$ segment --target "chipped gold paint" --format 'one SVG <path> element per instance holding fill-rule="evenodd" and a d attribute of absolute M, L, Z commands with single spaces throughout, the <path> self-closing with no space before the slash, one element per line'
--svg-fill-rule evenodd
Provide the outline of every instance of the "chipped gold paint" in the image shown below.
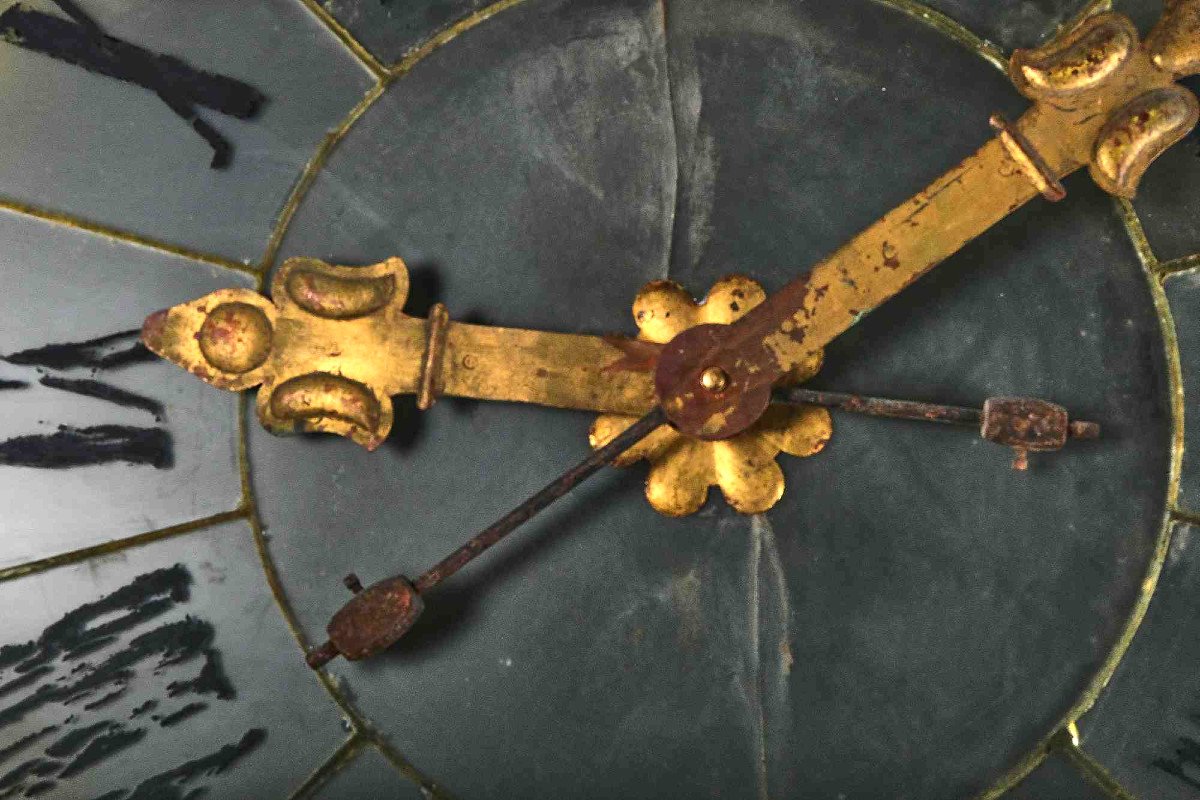
<path fill-rule="evenodd" d="M 1200 72 L 1200 3 L 1196 0 L 1165 0 L 1164 13 L 1147 37 L 1147 47 L 1152 52 L 1155 64 L 1162 69 L 1180 77 Z"/>
<path fill-rule="evenodd" d="M 306 642 L 275 570 L 256 512 L 246 449 L 245 404 L 241 404 L 238 416 L 239 441 L 238 458 L 245 504 L 250 515 L 258 552 L 272 595 L 288 627 L 303 650 Z M 236 270 L 260 274 L 240 263 L 178 247 L 7 200 L 0 204 L 3 209 L 36 217 L 54 224 Z M 950 18 L 914 0 L 875 0 L 878 4 L 902 11 L 969 49 L 992 66 L 1004 70 L 1005 60 L 1000 50 Z M 0 573 L 0 581 L 124 550 L 155 539 L 156 535 L 179 535 L 208 528 L 225 517 L 214 518 L 147 533 L 80 551 L 11 567 Z M 1166 342 L 1172 390 L 1173 437 L 1169 494 L 1173 507 L 1177 494 L 1183 430 L 1183 396 L 1177 341 L 1161 287 L 1154 293 Z M 345 697 L 337 681 L 322 671 L 315 673 L 351 726 L 368 738 L 399 771 L 423 786 L 431 786 L 375 729 Z M 1163 263 L 1153 260 L 1133 207 L 1124 202 L 1121 207 L 1128 232 L 1149 272 L 1157 277 L 1190 273 L 1200 268 L 1200 253 Z M 1124 633 L 1103 672 L 1116 665 L 1124 653 L 1146 610 L 1165 554 L 1169 536 L 1164 534 L 1134 611 Z M 979 797 L 983 800 L 997 799 L 1045 759 L 1049 737 Z M 261 263 L 268 268 L 273 262 L 273 252 L 304 192 L 294 192 L 272 236 L 272 245 Z M 1170 36 L 1171 12 L 1195 15 L 1196 3 L 1172 3 L 1159 27 L 1167 26 L 1167 33 L 1160 35 L 1158 51 Z M 1111 7 L 1109 0 L 1094 0 L 1083 7 L 1075 19 L 1062 27 L 1067 32 L 1087 17 Z M 1071 726 L 1104 686 L 1097 680 L 1084 693 L 1085 702 L 1069 712 Z M 1168 518 L 1199 525 L 1200 514 L 1174 507 Z M 1164 50 L 1154 55 L 1156 65 L 1171 71 L 1180 66 L 1165 60 L 1169 54 Z M 322 160 L 314 156 L 304 177 L 315 177 Z M 1177 39 L 1187 47 L 1194 47 L 1200 38 L 1182 34 Z M 342 125 L 342 134 L 366 108 L 362 106 Z M 1196 67 L 1185 62 L 1178 74 L 1194 73 Z M 517 3 L 504 0 L 488 8 L 511 7 Z M 417 59 L 405 59 L 404 72 L 411 68 Z M 1158 31 L 1157 27 L 1146 43 L 1151 47 Z M 382 86 L 376 86 L 372 100 L 380 96 Z M 417 50 L 425 55 L 434 48 L 422 47 Z M 455 36 L 462 31 L 460 25 L 452 26 Z M 1129 797 L 1124 791 L 1112 797 Z M 471 17 L 488 18 L 478 12 Z"/>
<path fill-rule="evenodd" d="M 627 466 L 644 459 L 651 463 L 644 491 L 651 506 L 661 513 L 678 517 L 693 514 L 704 504 L 711 486 L 717 486 L 730 506 L 744 514 L 762 513 L 774 506 L 783 495 L 786 480 L 775 459 L 781 452 L 803 458 L 820 452 L 833 434 L 830 416 L 826 409 L 808 406 L 773 406 L 748 430 L 730 439 L 710 442 L 686 437 L 665 424 L 617 459 L 616 466 Z M 658 280 L 641 289 L 633 305 L 634 319 L 639 328 L 639 339 L 664 344 L 685 330 L 703 324 L 730 324 L 766 299 L 759 283 L 739 275 L 720 279 L 698 303 L 679 284 Z M 588 436 L 592 448 L 600 448 L 637 421 L 637 415 L 604 414 L 595 421 Z M 793 384 L 806 380 L 818 372 L 822 360 L 820 352 L 812 355 L 786 382 Z"/>

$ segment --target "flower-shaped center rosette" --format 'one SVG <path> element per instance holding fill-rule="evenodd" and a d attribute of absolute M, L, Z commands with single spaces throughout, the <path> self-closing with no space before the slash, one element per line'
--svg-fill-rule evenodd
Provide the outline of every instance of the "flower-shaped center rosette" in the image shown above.
<path fill-rule="evenodd" d="M 650 464 L 645 496 L 656 510 L 670 516 L 688 516 L 702 507 L 711 486 L 719 486 L 727 502 L 738 511 L 747 514 L 766 512 L 782 497 L 786 480 L 776 458 L 781 452 L 803 458 L 820 452 L 833 434 L 830 416 L 824 408 L 810 406 L 772 405 L 752 427 L 731 439 L 710 442 L 689 438 L 664 424 L 624 454 L 614 463 L 625 467 L 645 458 Z M 671 281 L 656 281 L 646 285 L 634 301 L 633 312 L 641 340 L 664 344 L 683 331 L 701 324 L 730 324 L 764 301 L 765 293 L 760 285 L 747 277 L 734 275 L 719 279 L 702 301 L 695 301 L 685 289 Z M 637 421 L 635 416 L 604 414 L 595 421 L 588 436 L 594 449 L 602 446 Z M 818 373 L 823 353 L 817 352 L 782 382 L 791 385 L 802 382 Z"/>

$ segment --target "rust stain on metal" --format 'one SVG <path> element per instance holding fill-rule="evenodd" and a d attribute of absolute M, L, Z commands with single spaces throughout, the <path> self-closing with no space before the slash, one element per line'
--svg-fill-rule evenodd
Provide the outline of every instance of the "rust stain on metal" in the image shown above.
<path fill-rule="evenodd" d="M 621 357 L 605 366 L 602 371 L 606 373 L 624 371 L 641 372 L 648 373 L 653 372 L 662 348 L 660 343 L 620 336 L 605 336 L 601 339 L 607 344 L 621 352 Z"/>

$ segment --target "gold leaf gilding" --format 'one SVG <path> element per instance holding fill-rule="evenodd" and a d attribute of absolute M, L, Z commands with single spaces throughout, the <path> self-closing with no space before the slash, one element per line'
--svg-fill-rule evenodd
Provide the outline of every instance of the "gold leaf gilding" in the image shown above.
<path fill-rule="evenodd" d="M 617 459 L 616 466 L 629 466 L 645 458 L 650 464 L 645 495 L 654 509 L 668 516 L 687 516 L 702 508 L 711 486 L 718 486 L 730 506 L 744 514 L 762 513 L 775 505 L 782 496 L 786 479 L 776 460 L 780 452 L 803 458 L 820 452 L 833 434 L 829 413 L 820 407 L 775 405 L 745 432 L 726 440 L 708 442 L 684 436 L 671 427 L 663 425 Z M 701 324 L 730 324 L 766 299 L 762 286 L 747 277 L 735 275 L 720 279 L 699 303 L 679 284 L 658 280 L 645 286 L 634 301 L 633 312 L 641 340 L 664 344 L 683 331 Z M 599 448 L 637 421 L 636 415 L 604 414 L 596 419 L 588 437 L 593 448 Z M 799 383 L 812 377 L 820 369 L 822 353 L 815 353 L 787 377 L 785 383 Z"/>

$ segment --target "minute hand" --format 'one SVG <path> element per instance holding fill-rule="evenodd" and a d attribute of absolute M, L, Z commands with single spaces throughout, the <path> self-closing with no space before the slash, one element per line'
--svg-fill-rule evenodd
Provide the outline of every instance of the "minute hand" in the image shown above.
<path fill-rule="evenodd" d="M 683 432 L 706 439 L 728 438 L 749 426 L 768 405 L 771 385 L 868 313 L 1038 194 L 1057 201 L 1064 195 L 1059 179 L 1087 164 L 1103 189 L 1130 197 L 1149 162 L 1196 125 L 1197 98 L 1174 82 L 1178 73 L 1196 71 L 1196 58 L 1179 68 L 1177 39 L 1170 64 L 1160 51 L 1171 49 L 1161 43 L 1184 24 L 1179 17 L 1200 25 L 1200 0 L 1175 3 L 1144 45 L 1138 44 L 1136 31 L 1126 17 L 1109 13 L 1097 15 L 1040 50 L 1015 52 L 1009 70 L 1019 90 L 1037 101 L 1013 127 L 994 116 L 991 123 L 1000 133 L 968 158 L 866 229 L 804 275 L 800 276 L 731 326 L 690 329 L 666 346 L 656 373 L 657 394 L 670 418 Z M 1195 51 L 1200 43 L 1194 35 L 1186 43 Z"/>

